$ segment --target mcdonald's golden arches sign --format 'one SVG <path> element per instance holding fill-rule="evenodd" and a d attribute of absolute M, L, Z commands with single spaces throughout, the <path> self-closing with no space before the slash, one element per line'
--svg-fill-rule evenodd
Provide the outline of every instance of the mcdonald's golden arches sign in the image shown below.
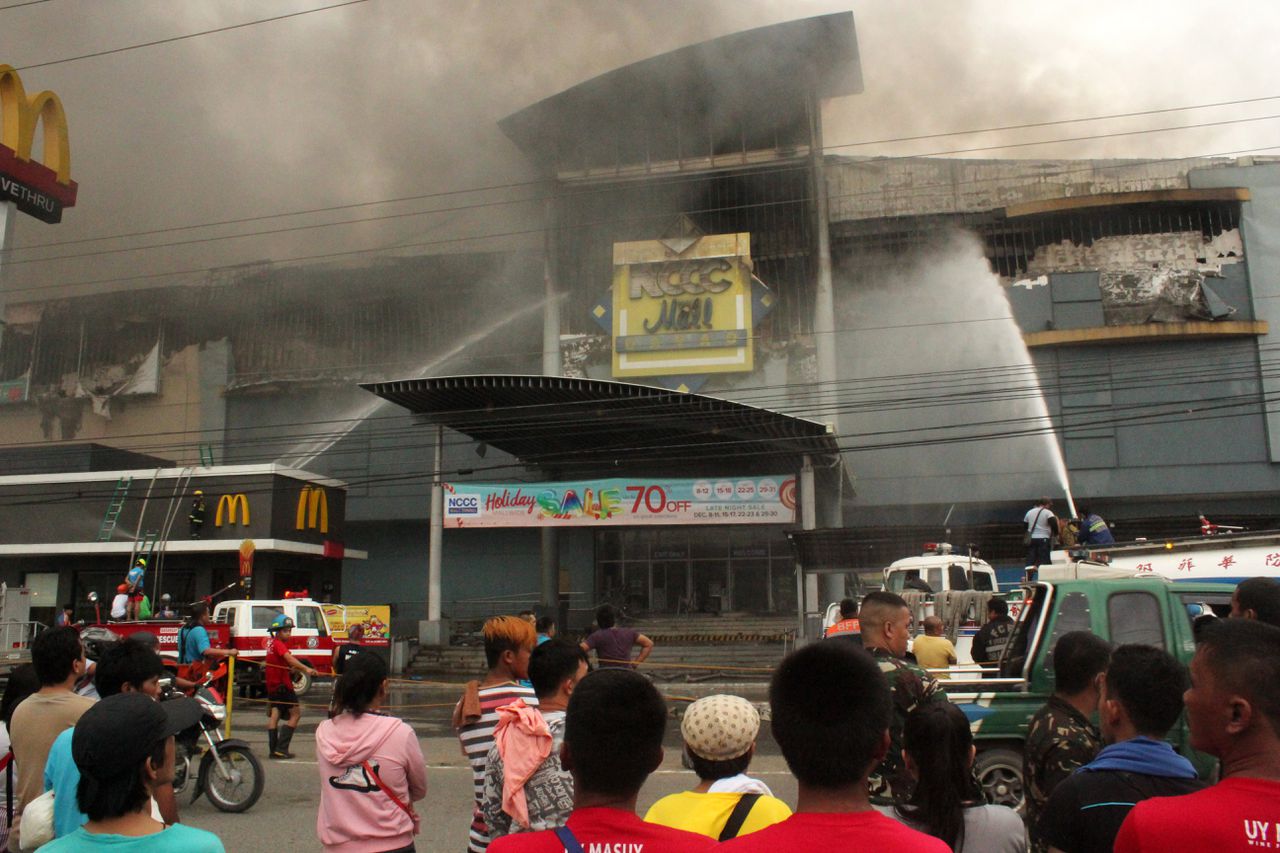
<path fill-rule="evenodd" d="M 320 533 L 327 534 L 329 529 L 328 505 L 327 494 L 323 487 L 312 485 L 306 485 L 302 489 L 298 499 L 296 514 L 296 530 L 318 529 Z"/>
<path fill-rule="evenodd" d="M 223 494 L 218 501 L 215 513 L 215 527 L 222 527 L 224 523 L 224 512 L 227 525 L 233 525 L 239 523 L 246 527 L 250 525 L 250 512 L 248 499 L 244 493 L 237 493 L 233 494 Z"/>
<path fill-rule="evenodd" d="M 46 90 L 29 97 L 16 70 L 8 65 L 0 64 L 0 201 L 12 201 L 22 211 L 47 223 L 61 222 L 63 208 L 75 205 L 78 186 L 72 179 L 68 125 L 63 105 L 55 93 Z M 43 125 L 43 150 L 39 161 L 33 159 L 37 125 Z"/>

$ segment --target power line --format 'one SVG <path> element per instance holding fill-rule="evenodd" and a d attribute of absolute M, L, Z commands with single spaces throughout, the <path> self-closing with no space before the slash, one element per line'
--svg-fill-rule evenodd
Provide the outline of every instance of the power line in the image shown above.
<path fill-rule="evenodd" d="M 222 267 L 215 266 L 70 282 L 56 282 L 8 289 L 9 294 L 26 293 L 50 289 L 64 289 L 170 278 L 187 275 L 204 275 Z M 546 234 L 545 226 L 511 231 L 459 236 L 403 244 L 397 248 L 420 248 L 501 238 L 522 237 Z M 380 253 L 387 250 L 383 247 L 337 251 L 265 260 L 264 262 L 283 266 L 313 261 Z M 658 219 L 668 219 L 674 211 L 632 217 L 573 224 L 574 229 L 641 222 Z M 1174 162 L 1279 149 L 1280 145 L 1253 148 L 1176 158 L 1163 158 L 1149 163 Z M 797 197 L 775 202 L 763 202 L 720 208 L 707 208 L 701 212 L 714 212 L 799 204 L 807 201 L 808 197 Z M 834 199 L 879 195 L 879 190 L 829 196 Z M 997 179 L 988 178 L 965 182 L 950 182 L 944 186 L 953 186 L 960 183 L 981 183 Z M 915 157 L 880 158 L 884 161 L 918 159 Z M 1091 171 L 1097 168 L 1122 168 L 1118 165 L 1113 167 L 1091 167 L 1077 171 Z M 1051 144 L 1059 140 L 1047 140 L 1028 144 Z M 1280 118 L 1279 114 L 1246 121 Z M 565 230 L 563 225 L 550 230 Z M 1121 164 L 1130 167 L 1134 163 Z M 982 149 L 965 149 L 971 151 Z"/>
<path fill-rule="evenodd" d="M 110 49 L 22 66 L 15 70 L 23 71 L 127 52 L 133 50 L 177 42 L 211 34 L 215 34 L 283 20 L 367 2 L 369 0 L 345 0 L 334 4 L 241 23 L 232 25 Z"/>
<path fill-rule="evenodd" d="M 9 252 L 152 235 L 335 211 L 467 194 L 541 186 L 554 183 L 546 178 L 425 193 L 360 202 L 214 221 L 190 225 L 177 226 L 13 247 Z M 954 131 L 944 131 L 928 134 L 839 143 L 824 146 L 824 150 L 915 141 L 962 135 L 968 135 L 1108 120 L 1249 104 L 1280 99 L 1280 95 L 1252 98 L 1082 117 Z M 653 179 L 666 185 L 705 179 L 700 176 L 663 176 Z M 543 197 L 501 203 L 521 203 L 547 200 Z M 767 169 L 753 172 L 757 174 L 774 171 Z M 422 211 L 423 215 L 437 211 Z"/>
<path fill-rule="evenodd" d="M 874 432 L 852 433 L 841 438 L 843 449 L 854 450 L 882 449 L 886 447 L 919 446 L 1040 434 L 1055 429 L 1040 416 L 1034 414 L 1015 418 L 994 419 L 987 417 L 979 421 L 926 426 L 911 426 Z M 1251 392 L 1242 394 L 1113 406 L 1110 414 L 1082 421 L 1075 417 L 1066 424 L 1067 431 L 1084 430 L 1108 424 L 1113 425 L 1156 420 L 1183 419 L 1188 410 L 1195 412 L 1258 406 L 1267 398 Z M 1192 369 L 1178 372 L 1169 369 L 1169 365 L 1148 374 L 1133 373 L 1143 381 L 1135 381 L 1133 387 L 1146 387 L 1152 378 L 1158 377 L 1168 383 L 1184 387 L 1193 379 L 1217 384 L 1232 378 L 1222 376 L 1220 371 L 1205 367 L 1196 369 L 1192 360 Z M 577 423 L 572 412 L 564 413 L 565 407 L 536 405 L 521 408 L 546 410 L 550 416 L 541 420 L 536 429 L 542 431 L 559 425 L 570 429 Z M 896 440 L 888 444 L 848 445 L 848 441 L 881 435 L 917 435 L 931 433 L 947 433 L 939 438 Z M 842 411 L 851 411 L 861 408 L 885 409 L 884 402 L 900 404 L 911 401 L 895 397 L 875 399 L 855 408 L 836 403 Z M 925 394 L 916 399 L 919 408 L 952 404 L 933 394 Z M 613 452 L 635 455 L 636 451 L 651 452 L 652 448 L 620 444 L 606 448 Z M 680 459 L 680 446 L 667 444 L 661 450 L 662 460 Z M 489 426 L 501 426 L 504 418 L 511 419 L 506 411 L 491 413 Z M 961 388 L 953 396 L 955 404 L 972 405 L 975 401 L 965 398 L 965 391 Z M 1094 386 L 1094 380 L 1080 379 L 1074 383 L 1082 388 Z M 450 440 L 451 445 L 469 445 L 473 441 L 468 438 Z M 278 429 L 281 424 L 271 426 L 239 428 L 245 430 Z M 289 435 L 272 440 L 280 442 L 296 440 L 299 436 Z M 522 463 L 503 463 L 496 468 L 523 467 Z M 964 432 L 972 427 L 987 430 L 974 435 Z M 409 434 L 412 428 L 403 428 L 392 431 L 397 434 Z M 1015 431 L 1003 427 L 1015 427 L 1029 423 L 1030 427 Z M 1112 391 L 1120 388 L 1119 382 L 1108 385 Z M 428 448 L 431 442 L 411 446 Z M 1058 391 L 1071 390 L 1066 385 L 1060 385 Z M 406 448 L 402 444 L 392 449 L 402 451 Z M 994 425 L 1002 428 L 994 433 L 990 431 Z M 255 442 L 266 449 L 268 442 Z M 1014 366 L 1025 374 L 1026 368 Z M 364 453 L 363 448 L 356 448 L 356 452 Z M 573 460 L 568 460 L 560 465 L 571 464 Z M 662 405 L 656 402 L 655 410 Z"/>
<path fill-rule="evenodd" d="M 2 6 L 0 6 L 0 11 L 10 10 L 30 6 L 37 5 L 42 3 L 49 2 L 49 0 L 28 0 L 25 2 L 20 2 Z"/>

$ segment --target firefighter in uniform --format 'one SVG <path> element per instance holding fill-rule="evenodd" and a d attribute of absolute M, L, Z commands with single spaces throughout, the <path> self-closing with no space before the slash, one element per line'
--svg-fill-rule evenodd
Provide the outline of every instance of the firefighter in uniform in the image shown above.
<path fill-rule="evenodd" d="M 189 522 L 190 538 L 195 539 L 200 538 L 204 523 L 206 512 L 206 508 L 202 490 L 197 489 L 194 493 L 194 497 L 189 514 Z"/>

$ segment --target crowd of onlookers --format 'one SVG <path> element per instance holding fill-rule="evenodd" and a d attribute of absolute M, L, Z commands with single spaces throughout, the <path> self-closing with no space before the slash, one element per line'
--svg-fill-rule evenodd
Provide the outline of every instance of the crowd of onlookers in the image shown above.
<path fill-rule="evenodd" d="M 681 718 L 682 759 L 695 784 L 637 813 L 640 788 L 661 763 L 670 707 L 651 681 L 636 671 L 630 648 L 652 649 L 603 611 L 599 623 L 624 634 L 578 643 L 555 637 L 554 623 L 511 616 L 491 617 L 483 627 L 487 675 L 467 685 L 452 718 L 472 773 L 474 801 L 469 844 L 470 851 L 553 853 L 696 851 L 722 845 L 729 851 L 889 850 L 902 851 L 1226 851 L 1276 848 L 1280 797 L 1280 582 L 1253 578 L 1234 592 L 1231 616 L 1199 625 L 1190 671 L 1166 651 L 1145 645 L 1112 646 L 1086 631 L 1063 634 L 1053 646 L 1054 693 L 1029 722 L 1023 757 L 1025 814 L 989 802 L 974 773 L 975 745 L 969 719 L 926 670 L 907 658 L 912 613 L 903 598 L 884 592 L 868 594 L 857 611 L 860 645 L 840 634 L 787 655 L 772 676 L 768 699 L 769 729 L 798 787 L 793 805 L 749 773 L 761 726 L 761 709 L 737 695 L 711 695 L 689 704 Z M 193 721 L 178 700 L 155 701 L 162 664 L 153 651 L 128 641 L 107 650 L 97 665 L 98 702 L 71 692 L 85 664 L 78 636 L 69 627 L 43 632 L 32 646 L 33 667 L 13 673 L 0 710 L 10 740 L 17 812 L 52 789 L 58 838 L 46 850 L 221 851 L 215 836 L 175 823 L 172 734 Z M 425 761 L 411 726 L 382 712 L 390 689 L 386 665 L 377 655 L 355 655 L 335 684 L 330 713 L 315 734 L 321 796 L 316 831 L 325 850 L 353 853 L 412 851 L 420 826 L 413 804 L 426 795 Z M 1215 778 L 1206 778 L 1166 739 L 1185 712 L 1189 746 L 1216 759 Z M 591 672 L 591 649 L 601 665 Z"/>
<path fill-rule="evenodd" d="M 974 773 L 975 747 L 970 721 L 927 670 L 908 659 L 912 611 L 901 597 L 871 592 L 841 620 L 856 623 L 860 644 L 843 642 L 849 631 L 791 653 L 774 673 L 769 690 L 770 731 L 799 787 L 794 809 L 749 772 L 762 719 L 757 707 L 737 696 L 714 695 L 692 702 L 682 717 L 683 763 L 698 781 L 690 790 L 661 798 L 640 818 L 636 807 L 641 786 L 661 762 L 667 704 L 650 682 L 617 656 L 588 675 L 587 645 L 541 638 L 519 617 L 494 617 L 484 627 L 488 674 L 459 701 L 454 721 L 475 778 L 470 850 L 506 853 L 606 850 L 687 851 L 723 844 L 729 850 L 891 849 L 916 851 L 1151 851 L 1276 849 L 1280 821 L 1271 816 L 1280 800 L 1280 582 L 1261 578 L 1242 582 L 1233 596 L 1231 617 L 1197 624 L 1197 647 L 1189 670 L 1163 649 L 1134 644 L 1115 647 L 1087 632 L 1064 633 L 1053 646 L 1054 693 L 1029 722 L 1023 757 L 1024 813 L 989 802 Z M 1185 711 L 1191 747 L 1217 759 L 1216 779 L 1200 778 L 1191 762 L 1166 739 Z M 988 649 L 1006 642 L 1012 621 L 996 602 L 981 640 Z"/>
<path fill-rule="evenodd" d="M 221 853 L 225 848 L 214 834 L 179 824 L 174 788 L 175 760 L 174 736 L 198 723 L 203 712 L 197 702 L 182 695 L 161 701 L 161 680 L 166 671 L 160 656 L 146 642 L 133 639 L 104 646 L 90 676 L 84 648 L 75 627 L 59 626 L 39 633 L 31 643 L 32 662 L 11 671 L 0 706 L 0 747 L 5 747 L 6 787 L 1 815 L 0 850 L 45 850 L 51 853 L 103 850 L 148 852 Z"/>

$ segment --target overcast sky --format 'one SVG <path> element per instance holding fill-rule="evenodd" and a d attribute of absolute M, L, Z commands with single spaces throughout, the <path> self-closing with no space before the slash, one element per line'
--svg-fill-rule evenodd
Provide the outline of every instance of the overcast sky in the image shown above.
<path fill-rule="evenodd" d="M 859 155 L 934 154 L 962 148 L 1280 114 L 1280 100 L 1088 124 L 860 146 L 853 142 L 1280 95 L 1280 66 L 1273 57 L 1280 32 L 1280 3 L 1248 0 L 1224 8 L 1196 2 L 1078 2 L 1072 4 L 950 0 L 845 3 L 822 0 L 486 0 L 370 0 L 356 5 L 107 56 L 23 70 L 27 92 L 54 89 L 67 107 L 79 204 L 55 227 L 22 216 L 13 245 L 21 247 L 528 181 L 533 175 L 495 123 L 513 111 L 615 67 L 707 38 L 810 15 L 853 9 L 866 92 L 826 105 L 826 140 L 830 150 Z M 7 289 L 9 303 L 42 298 L 71 283 L 91 282 L 79 291 L 197 280 L 208 267 L 371 249 L 368 255 L 491 246 L 493 242 L 442 243 L 447 237 L 524 232 L 538 225 L 533 205 L 474 207 L 500 193 L 461 194 L 130 238 L 14 252 Z M 327 5 L 336 0 L 52 0 L 0 12 L 0 63 L 25 66 Z M 1280 145 L 1280 119 L 1198 129 L 983 152 L 994 157 L 1186 157 Z M 126 248 L 354 219 L 355 224 L 37 263 L 21 263 L 44 256 Z M 536 235 L 515 234 L 500 243 L 537 245 Z M 372 219 L 460 205 L 469 210 Z M 537 190 L 519 187 L 501 195 L 529 199 Z"/>

